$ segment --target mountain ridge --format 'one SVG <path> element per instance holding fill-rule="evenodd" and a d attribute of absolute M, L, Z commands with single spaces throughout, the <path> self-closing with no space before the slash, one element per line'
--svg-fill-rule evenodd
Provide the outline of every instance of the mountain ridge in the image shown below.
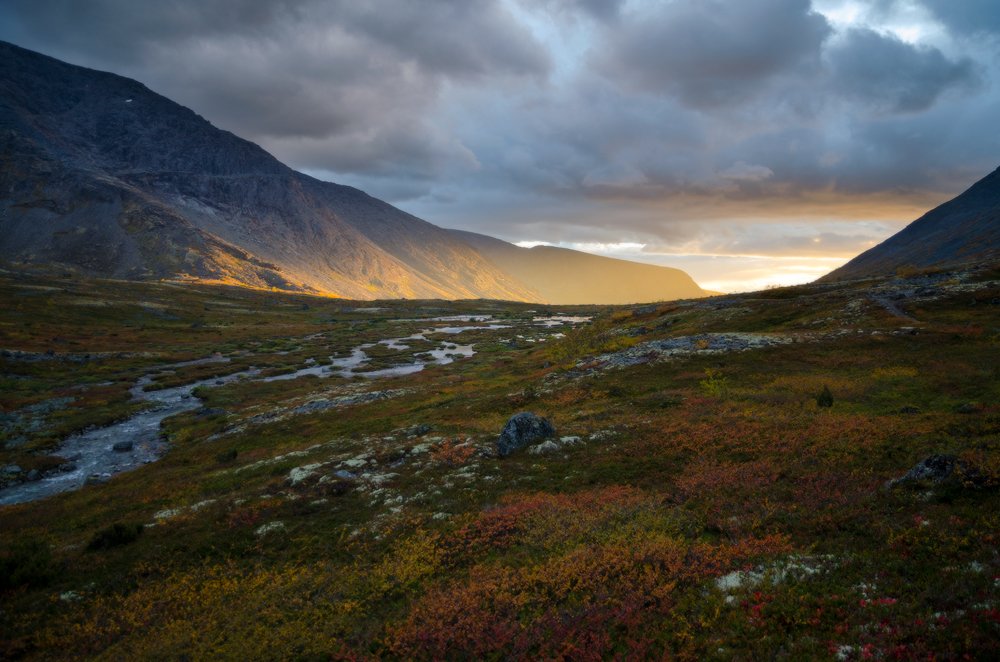
<path fill-rule="evenodd" d="M 0 185 L 5 191 L 0 254 L 12 262 L 69 264 L 92 274 L 137 278 L 176 276 L 257 287 L 301 290 L 354 298 L 489 298 L 527 300 L 539 297 L 444 231 L 353 188 L 314 179 L 288 168 L 259 146 L 211 125 L 207 120 L 130 79 L 69 64 L 8 44 L 0 44 L 0 56 L 5 62 L 0 79 L 4 102 L 0 103 Z M 372 239 L 379 231 L 374 218 L 398 236 L 389 251 Z"/>
<path fill-rule="evenodd" d="M 965 264 L 1000 259 L 1000 167 L 970 186 L 959 195 L 931 210 L 888 239 L 855 257 L 846 264 L 821 278 L 823 282 L 890 275 L 901 269 L 921 269 L 959 266 Z"/>
<path fill-rule="evenodd" d="M 464 238 L 401 210 L 358 189 L 320 180 L 294 171 L 258 145 L 213 125 L 201 116 L 127 77 L 74 65 L 0 41 L 0 148 L 0 189 L 6 191 L 0 207 L 0 255 L 11 264 L 51 264 L 79 269 L 86 274 L 130 279 L 173 278 L 315 293 L 357 299 L 396 298 L 487 298 L 565 304 L 576 302 L 576 297 L 551 299 L 504 268 Z M 648 265 L 635 267 L 660 287 L 638 289 L 657 293 L 657 300 L 706 295 L 682 271 Z M 540 265 L 533 269 L 568 283 L 580 280 L 578 275 Z M 606 258 L 565 258 L 607 267 Z M 663 287 L 665 281 L 682 283 L 682 288 Z M 552 260 L 552 254 L 538 257 L 540 262 Z"/>
<path fill-rule="evenodd" d="M 682 298 L 694 298 L 708 296 L 708 292 L 699 287 L 691 277 L 682 270 L 596 255 L 560 247 L 541 245 L 530 248 L 521 247 L 490 236 L 463 230 L 450 229 L 451 233 L 467 242 L 505 271 L 550 300 L 566 304 L 579 304 L 592 303 L 595 296 L 601 303 L 614 304 L 637 303 Z M 573 273 L 573 279 L 565 278 L 565 273 Z"/>

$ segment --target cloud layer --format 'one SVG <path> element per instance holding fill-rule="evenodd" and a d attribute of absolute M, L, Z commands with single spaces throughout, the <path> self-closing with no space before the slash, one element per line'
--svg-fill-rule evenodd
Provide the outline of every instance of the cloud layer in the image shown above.
<path fill-rule="evenodd" d="M 261 144 L 292 166 L 387 198 L 439 224 L 489 232 L 510 240 L 631 243 L 704 253 L 846 255 L 866 247 L 997 166 L 1000 143 L 994 120 L 1000 110 L 1000 9 L 993 0 L 492 0 L 375 0 L 242 0 L 151 2 L 128 0 L 7 0 L 0 8 L 0 38 L 68 60 L 136 78 L 220 125 Z"/>

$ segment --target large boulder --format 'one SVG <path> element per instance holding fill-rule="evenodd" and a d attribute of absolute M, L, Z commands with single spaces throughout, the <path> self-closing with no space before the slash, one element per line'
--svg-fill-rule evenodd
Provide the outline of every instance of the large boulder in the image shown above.
<path fill-rule="evenodd" d="M 529 445 L 557 435 L 556 430 L 547 419 L 528 412 L 521 412 L 511 417 L 504 427 L 497 440 L 497 447 L 499 455 L 503 457 Z"/>
<path fill-rule="evenodd" d="M 890 490 L 897 487 L 912 485 L 941 485 L 947 483 L 953 483 L 964 487 L 975 488 L 982 488 L 991 484 L 991 478 L 979 468 L 953 455 L 943 454 L 935 454 L 924 459 L 909 470 L 905 475 L 887 482 L 884 487 Z"/>
<path fill-rule="evenodd" d="M 925 482 L 940 483 L 948 478 L 954 473 L 958 460 L 955 455 L 936 454 L 928 457 L 917 464 L 904 475 L 896 479 L 890 480 L 885 486 L 888 490 L 901 485 L 910 483 Z"/>

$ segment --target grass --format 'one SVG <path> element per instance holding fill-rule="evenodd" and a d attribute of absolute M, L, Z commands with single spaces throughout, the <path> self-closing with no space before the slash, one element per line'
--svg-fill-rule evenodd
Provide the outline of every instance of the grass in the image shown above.
<path fill-rule="evenodd" d="M 162 425 L 172 449 L 160 460 L 97 485 L 28 504 L 0 507 L 0 562 L 6 573 L 0 615 L 2 657 L 288 657 L 509 658 L 672 657 L 680 659 L 993 658 L 1000 652 L 999 540 L 1000 331 L 996 269 L 965 278 L 982 289 L 900 303 L 919 328 L 873 305 L 847 307 L 880 283 L 810 286 L 640 308 L 545 307 L 497 302 L 356 302 L 191 285 L 111 282 L 8 273 L 1 276 L 0 348 L 40 354 L 4 356 L 0 406 L 8 424 L 0 464 L 40 462 L 69 431 L 129 413 L 129 386 L 162 365 L 221 354 L 229 363 L 185 366 L 155 379 L 155 389 L 249 368 L 286 371 L 368 342 L 409 335 L 429 326 L 418 318 L 486 312 L 518 327 L 448 336 L 448 341 L 476 344 L 477 355 L 397 379 L 370 381 L 306 378 L 277 382 L 241 381 L 199 391 L 206 408 L 170 417 Z M 591 357 L 653 340 L 708 332 L 751 332 L 794 336 L 799 342 L 744 352 L 699 352 L 621 369 L 590 369 Z M 544 456 L 521 452 L 499 460 L 491 450 L 506 418 L 523 408 L 551 418 L 560 433 L 584 440 Z M 975 488 L 953 482 L 884 491 L 883 485 L 932 453 L 954 453 L 986 476 Z M 547 332 L 529 321 L 550 311 L 595 316 L 595 321 L 558 339 L 526 342 Z M 392 391 L 383 399 L 294 415 L 301 404 L 378 390 Z M 428 345 L 414 342 L 409 352 L 375 348 L 372 367 L 408 362 Z M 833 405 L 817 406 L 825 387 Z"/>

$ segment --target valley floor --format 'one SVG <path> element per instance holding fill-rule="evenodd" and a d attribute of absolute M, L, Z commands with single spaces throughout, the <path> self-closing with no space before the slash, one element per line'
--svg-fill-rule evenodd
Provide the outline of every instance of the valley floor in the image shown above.
<path fill-rule="evenodd" d="M 66 276 L 0 272 L 0 504 L 0 619 L 0 658 L 440 658 L 919 659 L 996 659 L 1000 651 L 1000 269 L 970 272 L 917 274 L 905 279 L 809 286 L 632 307 L 555 307 L 487 301 L 348 301 L 205 286 L 89 280 Z M 550 418 L 556 438 L 498 458 L 496 437 L 509 417 L 522 410 Z M 933 455 L 923 475 L 890 484 Z M 146 437 L 134 435 L 130 423 L 156 419 Z"/>

